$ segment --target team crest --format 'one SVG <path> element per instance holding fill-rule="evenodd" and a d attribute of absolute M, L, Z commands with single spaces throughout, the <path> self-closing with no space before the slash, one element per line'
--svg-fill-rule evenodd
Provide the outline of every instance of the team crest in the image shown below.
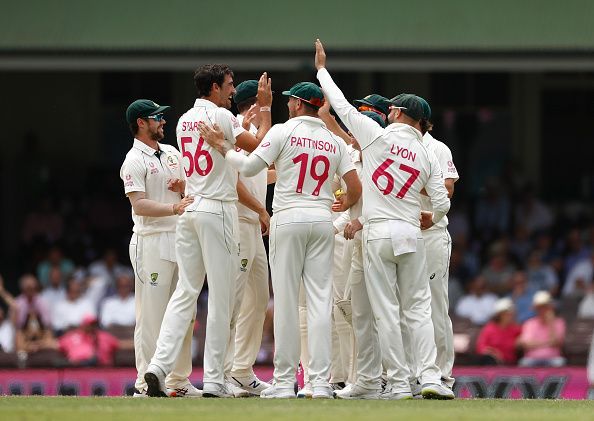
<path fill-rule="evenodd" d="M 246 268 L 248 263 L 248 259 L 244 259 L 246 258 L 242 259 L 241 260 L 241 266 L 240 270 L 244 272 L 246 272 Z"/>
<path fill-rule="evenodd" d="M 177 170 L 178 168 L 178 164 L 177 160 L 174 156 L 170 155 L 168 155 L 166 161 L 171 170 Z"/>
<path fill-rule="evenodd" d="M 152 282 L 150 282 L 152 286 L 157 286 L 157 281 L 159 274 L 157 273 L 151 273 L 150 275 L 151 281 Z"/>

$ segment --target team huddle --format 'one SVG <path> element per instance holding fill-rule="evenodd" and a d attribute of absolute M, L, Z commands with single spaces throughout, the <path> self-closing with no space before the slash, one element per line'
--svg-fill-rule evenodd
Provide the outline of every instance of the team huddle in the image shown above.
<path fill-rule="evenodd" d="M 265 72 L 258 80 L 247 80 L 234 87 L 233 72 L 225 65 L 203 65 L 193 75 L 198 94 L 194 106 L 179 118 L 176 131 L 179 150 L 162 143 L 165 107 L 148 100 L 133 101 L 125 116 L 136 139 L 119 172 L 132 207 L 134 232 L 130 245 L 130 258 L 135 271 L 136 324 L 134 337 L 137 375 L 135 396 L 222 397 L 381 399 L 453 399 L 453 334 L 448 312 L 448 271 L 451 242 L 447 229 L 447 214 L 458 174 L 447 146 L 430 136 L 431 107 L 421 96 L 401 93 L 390 100 L 374 93 L 350 105 L 325 68 L 326 56 L 321 42 L 317 39 L 315 63 L 319 85 L 304 81 L 281 93 L 288 97 L 289 121 L 271 127 L 272 81 Z M 192 369 L 190 348 L 198 297 L 207 278 L 208 286 L 208 311 L 205 341 L 203 391 L 193 386 L 188 379 Z M 270 384 L 257 378 L 253 369 L 259 351 L 268 299 L 268 264 L 274 293 L 274 379 Z M 272 218 L 265 209 L 267 185 L 275 182 Z M 305 386 L 296 395 L 295 376 L 300 364 L 304 372 Z M 268 263 L 262 235 L 270 235 Z M 235 117 L 230 111 L 232 98 L 240 114 Z M 342 125 L 330 114 L 332 107 Z"/>

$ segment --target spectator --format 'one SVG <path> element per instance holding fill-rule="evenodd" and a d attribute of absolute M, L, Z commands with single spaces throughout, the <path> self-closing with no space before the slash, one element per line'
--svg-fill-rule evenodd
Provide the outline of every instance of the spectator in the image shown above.
<path fill-rule="evenodd" d="M 529 234 L 549 229 L 553 222 L 553 216 L 551 210 L 535 196 L 533 189 L 529 187 L 524 192 L 520 203 L 516 206 L 515 213 L 515 220 L 516 226 L 525 228 Z"/>
<path fill-rule="evenodd" d="M 514 236 L 511 242 L 510 247 L 510 251 L 516 264 L 522 267 L 527 259 L 528 254 L 529 254 L 533 247 L 530 237 L 529 232 L 525 227 L 521 226 L 517 226 L 515 229 Z"/>
<path fill-rule="evenodd" d="M 73 277 L 68 280 L 65 299 L 55 304 L 52 316 L 52 326 L 53 330 L 60 333 L 70 328 L 81 326 L 84 316 L 89 314 L 96 315 L 96 309 L 92 302 L 83 296 L 83 286 L 80 281 Z"/>
<path fill-rule="evenodd" d="M 516 271 L 511 279 L 512 287 L 511 297 L 516 310 L 516 318 L 519 323 L 522 323 L 535 316 L 532 305 L 534 296 L 537 291 L 530 288 L 526 275 L 523 271 Z"/>
<path fill-rule="evenodd" d="M 505 243 L 501 241 L 491 245 L 490 255 L 490 259 L 487 266 L 481 273 L 487 284 L 487 289 L 492 292 L 499 295 L 504 295 L 510 293 L 510 281 L 514 271 L 513 265 L 509 263 L 507 255 L 507 248 Z"/>
<path fill-rule="evenodd" d="M 578 318 L 583 318 L 594 319 L 594 285 L 590 285 L 588 292 L 584 298 L 581 301 L 579 305 L 577 314 Z"/>
<path fill-rule="evenodd" d="M 576 262 L 570 272 L 569 272 L 562 290 L 562 297 L 574 296 L 581 297 L 585 295 L 591 285 L 594 274 L 594 250 L 590 255 Z"/>
<path fill-rule="evenodd" d="M 119 263 L 117 253 L 114 249 L 106 249 L 103 258 L 94 262 L 90 265 L 88 270 L 90 278 L 101 278 L 107 281 L 107 285 L 113 287 L 118 276 L 124 274 L 129 274 L 131 269 Z"/>
<path fill-rule="evenodd" d="M 485 279 L 481 276 L 476 276 L 468 286 L 468 294 L 462 297 L 458 302 L 456 309 L 456 315 L 470 319 L 475 325 L 483 325 L 493 316 L 495 302 L 497 301 L 497 296 L 486 291 L 486 284 Z"/>
<path fill-rule="evenodd" d="M 564 342 L 566 326 L 564 321 L 556 316 L 553 308 L 551 295 L 545 291 L 540 291 L 534 295 L 533 303 L 537 316 L 523 323 L 522 332 L 518 341 L 524 352 L 524 357 L 519 361 L 519 365 L 525 367 L 547 366 L 554 367 L 559 367 L 565 365 L 566 360 L 561 355 L 561 348 Z"/>
<path fill-rule="evenodd" d="M 517 339 L 521 332 L 521 327 L 515 321 L 514 306 L 511 298 L 501 298 L 495 304 L 495 313 L 492 319 L 481 331 L 477 340 L 476 350 L 479 357 L 479 363 L 482 365 L 514 365 L 517 361 L 517 354 L 516 345 Z"/>
<path fill-rule="evenodd" d="M 577 264 L 590 256 L 591 254 L 588 249 L 584 246 L 580 231 L 577 229 L 572 229 L 566 236 L 564 256 L 564 273 L 568 276 L 566 284 L 569 282 L 569 273 L 570 275 Z M 564 286 L 563 295 L 566 295 Z M 573 286 L 570 287 L 573 291 Z"/>
<path fill-rule="evenodd" d="M 54 349 L 54 339 L 51 331 L 48 326 L 44 324 L 42 320 L 36 312 L 31 311 L 26 318 L 23 326 L 17 329 L 16 336 L 16 349 L 20 367 L 24 368 L 31 356 L 39 352 Z"/>
<path fill-rule="evenodd" d="M 113 365 L 113 360 L 115 352 L 119 349 L 133 349 L 133 340 L 119 340 L 112 335 L 99 329 L 97 325 L 97 318 L 92 314 L 86 314 L 83 318 L 80 328 L 72 330 L 61 337 L 58 342 L 60 351 L 65 354 L 66 358 L 71 365 L 76 366 L 108 366 Z"/>
<path fill-rule="evenodd" d="M 135 303 L 133 287 L 133 279 L 126 275 L 121 275 L 117 278 L 116 285 L 117 294 L 109 297 L 103 301 L 100 314 L 101 326 L 104 328 L 114 325 L 123 326 L 135 326 Z"/>
<path fill-rule="evenodd" d="M 534 250 L 528 255 L 527 272 L 528 284 L 529 288 L 535 291 L 546 290 L 553 296 L 557 294 L 559 283 L 558 276 L 554 269 L 549 265 L 544 264 L 542 252 L 538 250 Z"/>
<path fill-rule="evenodd" d="M 33 274 L 24 274 L 19 281 L 19 285 L 21 293 L 15 300 L 15 309 L 16 313 L 15 320 L 15 325 L 18 330 L 23 327 L 27 318 L 31 313 L 35 313 L 43 325 L 48 326 L 50 323 L 50 308 L 41 298 L 39 294 L 39 283 Z"/>
<path fill-rule="evenodd" d="M 15 302 L 14 297 L 9 292 L 4 289 L 4 281 L 2 276 L 0 274 L 0 299 L 5 305 L 0 305 L 0 351 L 7 353 L 10 353 L 14 351 L 15 339 L 15 331 L 13 323 L 10 316 L 14 314 Z"/>
<path fill-rule="evenodd" d="M 52 243 L 61 239 L 63 230 L 63 219 L 59 212 L 55 211 L 50 197 L 46 197 L 38 201 L 38 208 L 30 213 L 25 217 L 25 221 L 23 227 L 22 237 L 25 244 L 32 244 L 35 240 L 39 240 Z"/>
<path fill-rule="evenodd" d="M 510 219 L 510 203 L 508 198 L 502 191 L 500 184 L 496 179 L 490 179 L 485 184 L 485 190 L 483 195 L 479 200 L 476 206 L 475 219 L 475 227 L 480 233 L 483 240 L 488 241 L 503 233 L 508 231 Z"/>
<path fill-rule="evenodd" d="M 62 272 L 59 267 L 52 267 L 50 270 L 48 280 L 49 278 L 49 283 L 43 290 L 40 295 L 43 300 L 48 308 L 60 301 L 62 301 L 65 297 L 65 290 L 63 286 L 63 282 L 64 280 Z"/>
<path fill-rule="evenodd" d="M 60 283 L 64 282 L 73 272 L 75 267 L 72 261 L 64 257 L 62 250 L 59 246 L 56 245 L 51 247 L 45 260 L 40 263 L 37 268 L 37 274 L 40 284 L 45 288 L 50 282 L 50 274 L 54 268 L 59 271 L 53 273 L 53 276 L 61 275 Z"/>

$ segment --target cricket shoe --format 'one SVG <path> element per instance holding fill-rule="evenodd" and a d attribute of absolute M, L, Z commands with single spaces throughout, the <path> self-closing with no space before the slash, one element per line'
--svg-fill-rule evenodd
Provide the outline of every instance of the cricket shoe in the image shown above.
<path fill-rule="evenodd" d="M 387 385 L 384 391 L 380 393 L 380 399 L 385 400 L 409 400 L 413 399 L 413 396 L 411 392 L 399 392 L 393 391 L 391 385 Z"/>
<path fill-rule="evenodd" d="M 341 390 L 335 391 L 334 394 L 336 398 L 341 399 L 353 400 L 358 399 L 364 400 L 371 399 L 380 399 L 380 390 L 376 390 L 366 389 L 360 386 L 356 385 L 348 385 Z"/>
<path fill-rule="evenodd" d="M 146 392 L 149 397 L 167 397 L 166 389 L 164 385 L 165 379 L 165 374 L 161 370 L 154 366 L 148 368 L 144 376 L 145 381 L 147 384 L 147 392 Z"/>
<path fill-rule="evenodd" d="M 297 398 L 301 398 L 310 399 L 312 398 L 313 392 L 311 383 L 308 382 L 304 384 L 303 388 L 300 389 L 297 394 Z"/>
<path fill-rule="evenodd" d="M 195 398 L 203 396 L 203 392 L 199 389 L 194 386 L 190 383 L 188 383 L 180 387 L 174 388 L 167 388 L 167 392 L 166 392 L 169 397 L 188 398 Z"/>
<path fill-rule="evenodd" d="M 134 398 L 148 398 L 147 392 L 146 389 L 141 390 L 139 391 L 138 389 L 134 389 L 134 392 L 132 396 Z"/>
<path fill-rule="evenodd" d="M 234 394 L 229 390 L 225 384 L 222 384 L 210 382 L 205 382 L 203 387 L 203 391 L 202 396 L 206 398 L 233 398 Z"/>
<path fill-rule="evenodd" d="M 330 386 L 334 392 L 335 391 L 342 390 L 347 386 L 345 382 L 338 382 L 334 383 L 330 383 Z"/>
<path fill-rule="evenodd" d="M 252 374 L 251 376 L 241 377 L 229 376 L 228 381 L 239 389 L 243 390 L 248 394 L 244 396 L 260 396 L 261 392 L 270 387 L 272 384 L 262 381 Z"/>
<path fill-rule="evenodd" d="M 334 399 L 334 392 L 331 386 L 329 385 L 315 385 L 312 389 L 312 398 L 315 399 Z"/>
<path fill-rule="evenodd" d="M 234 382 L 232 382 L 229 378 L 225 377 L 225 385 L 230 392 L 232 393 L 235 398 L 242 398 L 251 396 L 249 392 L 242 389 L 236 386 Z"/>
<path fill-rule="evenodd" d="M 296 397 L 294 387 L 290 386 L 280 387 L 273 384 L 268 388 L 261 392 L 260 397 L 267 399 L 290 399 Z"/>
<path fill-rule="evenodd" d="M 423 385 L 421 393 L 423 398 L 426 399 L 449 400 L 456 398 L 453 391 L 446 387 L 440 384 L 427 383 Z"/>
<path fill-rule="evenodd" d="M 422 399 L 422 389 L 420 383 L 417 381 L 419 380 L 415 380 L 410 382 L 411 393 L 412 393 L 414 399 Z"/>

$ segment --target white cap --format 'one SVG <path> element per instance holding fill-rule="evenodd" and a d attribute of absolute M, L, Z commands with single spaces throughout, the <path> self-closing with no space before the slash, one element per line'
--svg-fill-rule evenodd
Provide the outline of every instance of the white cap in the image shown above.
<path fill-rule="evenodd" d="M 513 301 L 509 298 L 505 297 L 507 298 L 501 298 L 497 300 L 494 306 L 494 313 L 497 314 L 501 312 L 510 310 L 514 308 L 514 306 Z"/>
<path fill-rule="evenodd" d="M 552 300 L 550 293 L 546 291 L 539 291 L 534 295 L 533 300 L 533 306 L 537 306 L 549 304 L 553 301 Z"/>

